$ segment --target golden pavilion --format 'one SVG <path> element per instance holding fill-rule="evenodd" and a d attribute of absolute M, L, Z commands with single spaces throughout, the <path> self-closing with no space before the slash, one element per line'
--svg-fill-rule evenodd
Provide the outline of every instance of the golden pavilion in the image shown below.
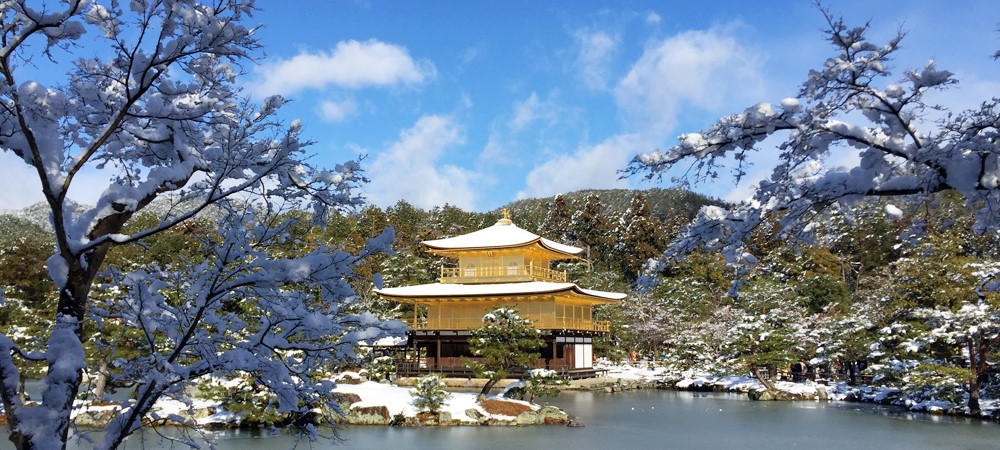
<path fill-rule="evenodd" d="M 609 322 L 593 320 L 593 306 L 619 302 L 626 294 L 584 289 L 569 281 L 566 272 L 551 269 L 555 261 L 579 259 L 582 249 L 548 240 L 516 226 L 506 213 L 494 226 L 463 235 L 421 242 L 433 254 L 449 258 L 453 264 L 442 268 L 438 283 L 379 289 L 375 292 L 390 300 L 413 305 L 413 315 L 407 318 L 410 331 L 399 369 L 402 376 L 433 372 L 465 377 L 471 373 L 464 367 L 463 358 L 472 358 L 468 343 L 469 330 L 482 326 L 482 315 L 495 308 L 515 306 L 522 317 L 532 320 L 543 333 L 546 344 L 535 367 L 552 369 L 574 378 L 594 376 L 592 338 L 609 332 Z"/>

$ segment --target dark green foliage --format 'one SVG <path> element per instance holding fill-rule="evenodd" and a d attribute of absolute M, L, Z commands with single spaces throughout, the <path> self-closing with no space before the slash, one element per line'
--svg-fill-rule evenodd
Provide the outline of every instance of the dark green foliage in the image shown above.
<path fill-rule="evenodd" d="M 470 331 L 469 343 L 471 352 L 477 359 L 467 359 L 466 366 L 472 370 L 478 378 L 484 378 L 488 380 L 478 396 L 485 397 L 496 383 L 505 378 L 513 371 L 522 371 L 532 367 L 540 355 L 539 351 L 544 345 L 540 332 L 531 321 L 520 317 L 514 307 L 496 308 L 483 316 L 483 326 Z"/>
<path fill-rule="evenodd" d="M 539 234 L 547 238 L 558 242 L 569 243 L 573 241 L 571 224 L 573 215 L 567 202 L 565 197 L 561 194 L 557 194 L 548 206 L 548 212 L 544 221 L 541 226 Z"/>
<path fill-rule="evenodd" d="M 595 193 L 587 196 L 583 205 L 571 218 L 572 236 L 575 243 L 589 250 L 589 258 L 592 262 L 596 255 L 605 256 L 609 254 L 614 245 L 614 240 L 612 236 L 612 225 L 604 212 L 604 208 L 599 196 Z"/>
<path fill-rule="evenodd" d="M 679 189 L 664 189 L 655 188 L 641 191 L 646 198 L 653 215 L 662 221 L 671 215 L 677 215 L 685 222 L 693 218 L 700 208 L 705 205 L 725 206 L 724 202 L 693 192 Z M 581 190 L 563 194 L 568 204 L 584 205 L 588 196 L 597 195 L 603 204 L 604 213 L 609 217 L 619 217 L 628 209 L 636 191 L 624 189 L 608 189 L 604 190 Z M 516 223 L 521 224 L 523 228 L 537 230 L 547 212 L 549 199 L 521 199 L 504 206 L 510 209 Z"/>
<path fill-rule="evenodd" d="M 644 267 L 649 260 L 661 256 L 666 245 L 666 241 L 660 221 L 652 215 L 649 206 L 641 192 L 636 192 L 629 207 L 620 220 L 615 232 L 618 237 L 618 241 L 614 252 L 621 265 L 621 270 L 626 280 L 635 282 L 643 272 Z"/>
<path fill-rule="evenodd" d="M 0 286 L 4 291 L 4 297 L 19 299 L 24 307 L 35 310 L 50 306 L 54 307 L 55 292 L 47 272 L 46 261 L 55 249 L 45 230 L 41 227 L 27 220 L 11 216 L 0 216 Z"/>
<path fill-rule="evenodd" d="M 199 389 L 207 393 L 209 398 L 219 401 L 226 410 L 241 416 L 246 423 L 268 424 L 276 424 L 281 423 L 286 419 L 285 415 L 278 412 L 278 400 L 260 384 L 248 377 L 241 377 L 234 383 L 220 383 L 208 382 L 200 384 Z"/>
<path fill-rule="evenodd" d="M 443 381 L 443 377 L 439 374 L 429 374 L 416 380 L 415 387 L 410 391 L 414 398 L 413 405 L 422 410 L 425 409 L 430 412 L 436 414 L 446 401 L 450 395 L 445 389 L 446 385 Z"/>
<path fill-rule="evenodd" d="M 806 277 L 798 281 L 795 287 L 796 294 L 801 298 L 806 308 L 812 313 L 818 313 L 830 310 L 842 310 L 848 306 L 850 301 L 850 293 L 846 284 L 841 278 L 823 274 Z"/>

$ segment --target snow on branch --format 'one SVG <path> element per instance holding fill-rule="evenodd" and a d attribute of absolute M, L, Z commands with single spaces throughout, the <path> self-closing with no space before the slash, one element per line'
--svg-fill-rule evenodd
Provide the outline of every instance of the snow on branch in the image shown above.
<path fill-rule="evenodd" d="M 301 122 L 282 123 L 277 114 L 286 101 L 276 95 L 256 105 L 244 95 L 236 79 L 261 50 L 251 20 L 256 7 L 252 0 L 123 2 L 11 0 L 0 5 L 0 151 L 12 153 L 37 174 L 50 214 L 56 252 L 47 262 L 59 296 L 57 325 L 46 342 L 47 388 L 41 405 L 7 413 L 13 431 L 11 438 L 17 445 L 35 448 L 64 447 L 74 402 L 86 365 L 82 348 L 84 325 L 90 319 L 105 327 L 128 325 L 116 335 L 147 350 L 141 355 L 120 356 L 120 373 L 141 385 L 140 396 L 117 428 L 106 434 L 110 447 L 140 424 L 142 415 L 159 396 L 179 394 L 197 375 L 230 370 L 248 370 L 270 385 L 294 409 L 293 394 L 311 395 L 311 369 L 353 357 L 352 340 L 399 330 L 357 310 L 347 280 L 359 258 L 385 249 L 391 232 L 377 240 L 360 256 L 324 249 L 297 256 L 277 255 L 270 247 L 282 237 L 283 227 L 259 226 L 264 211 L 312 207 L 315 223 L 326 223 L 326 211 L 352 209 L 361 202 L 357 187 L 366 181 L 357 160 L 322 169 L 308 164 Z M 209 208 L 226 211 L 222 237 L 207 243 L 209 261 L 189 261 L 167 267 L 149 266 L 114 276 L 126 294 L 93 308 L 92 288 L 111 247 L 133 243 L 183 224 Z M 110 177 L 95 207 L 80 213 L 71 201 L 79 174 L 92 170 Z M 152 223 L 131 220 L 155 201 L 170 201 L 170 212 Z M 13 347 L 5 346 L 0 375 L 6 380 Z M 44 81 L 36 79 L 37 63 L 53 64 Z M 5 405 L 14 403 L 7 389 L 0 389 Z M 255 207 L 238 212 L 239 204 L 256 203 Z M 142 229 L 127 231 L 134 222 L 146 223 Z M 88 32 L 86 46 L 77 43 Z"/>
<path fill-rule="evenodd" d="M 658 180 L 666 176 L 679 185 L 713 181 L 731 164 L 735 164 L 734 179 L 741 182 L 754 155 L 777 153 L 777 161 L 768 178 L 760 182 L 753 196 L 728 211 L 714 207 L 705 207 L 667 254 L 683 253 L 700 246 L 725 250 L 731 264 L 743 256 L 743 239 L 764 222 L 773 219 L 780 223 L 776 233 L 809 241 L 811 228 L 829 211 L 842 209 L 865 197 L 923 196 L 947 190 L 957 190 L 976 211 L 976 231 L 996 228 L 1000 223 L 1000 163 L 996 141 L 1000 119 L 996 98 L 986 101 L 980 109 L 947 115 L 940 123 L 925 120 L 926 110 L 943 108 L 925 103 L 924 94 L 932 89 L 945 89 L 957 82 L 952 73 L 937 68 L 932 60 L 923 68 L 906 71 L 901 78 L 892 80 L 892 59 L 905 35 L 901 32 L 884 44 L 874 44 L 866 35 L 869 26 L 850 27 L 823 9 L 828 27 L 825 35 L 836 51 L 819 69 L 811 71 L 796 98 L 783 99 L 778 105 L 762 103 L 721 119 L 709 130 L 681 135 L 678 146 L 635 156 L 623 173 Z M 842 159 L 845 152 L 856 152 L 858 163 L 850 167 L 833 166 L 827 162 Z M 776 149 L 760 144 L 773 135 L 783 139 Z"/>
<path fill-rule="evenodd" d="M 269 219 L 252 210 L 231 213 L 220 220 L 221 240 L 204 239 L 211 258 L 203 263 L 172 268 L 152 267 L 126 274 L 114 274 L 125 294 L 106 299 L 94 313 L 103 316 L 98 323 L 115 323 L 138 332 L 131 337 L 140 355 L 110 357 L 111 364 L 119 374 L 113 376 L 116 382 L 137 384 L 140 402 L 121 412 L 105 438 L 107 446 L 136 429 L 153 403 L 160 398 L 186 399 L 186 392 L 200 376 L 209 375 L 223 377 L 246 373 L 278 398 L 278 413 L 300 412 L 311 405 L 329 402 L 330 389 L 320 375 L 332 364 L 345 364 L 356 360 L 355 349 L 360 341 L 401 335 L 406 328 L 398 321 L 383 321 L 355 306 L 355 294 L 347 281 L 361 257 L 320 247 L 301 256 L 286 258 L 273 255 L 274 245 L 283 238 L 294 221 L 285 221 L 273 226 L 265 226 Z"/>

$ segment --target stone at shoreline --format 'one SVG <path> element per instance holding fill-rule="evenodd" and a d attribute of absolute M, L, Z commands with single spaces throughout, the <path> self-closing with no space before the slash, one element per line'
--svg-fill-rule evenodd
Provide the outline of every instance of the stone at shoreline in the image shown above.
<path fill-rule="evenodd" d="M 360 396 L 355 393 L 333 392 L 331 395 L 335 402 L 343 408 L 347 409 L 351 404 L 359 402 L 362 400 Z"/>
<path fill-rule="evenodd" d="M 810 400 L 815 399 L 815 396 L 796 392 L 790 392 L 779 390 L 756 389 L 747 391 L 747 394 L 750 400 L 759 401 L 783 401 L 806 400 Z"/>
<path fill-rule="evenodd" d="M 176 411 L 176 417 L 182 419 L 184 425 L 192 425 L 212 429 L 233 428 L 241 425 L 233 416 L 229 420 L 213 421 L 207 420 L 219 412 L 219 408 L 212 406 Z M 75 426 L 86 429 L 105 429 L 110 422 L 119 412 L 119 408 L 109 407 L 82 406 L 73 417 L 73 422 Z M 148 416 L 142 419 L 144 423 L 151 423 L 171 425 L 178 425 L 173 421 L 167 421 L 163 419 L 155 420 Z"/>
<path fill-rule="evenodd" d="M 479 422 L 483 421 L 485 417 L 479 410 L 474 408 L 470 408 L 465 411 L 466 416 Z"/>
<path fill-rule="evenodd" d="M 530 425 L 534 425 L 538 423 L 538 416 L 537 412 L 533 411 L 526 411 L 519 414 L 515 419 L 515 423 L 520 426 Z"/>
<path fill-rule="evenodd" d="M 83 428 L 103 428 L 117 415 L 118 411 L 117 409 L 101 409 L 97 410 L 86 410 L 77 414 L 74 419 L 75 426 Z"/>
<path fill-rule="evenodd" d="M 539 424 L 549 425 L 560 424 L 568 424 L 570 421 L 568 414 L 560 409 L 550 406 L 544 406 L 536 413 L 539 420 Z"/>
<path fill-rule="evenodd" d="M 344 373 L 334 380 L 337 383 L 355 385 L 363 383 L 365 380 L 360 377 L 355 375 L 351 373 Z"/>
<path fill-rule="evenodd" d="M 381 406 L 353 407 L 347 411 L 343 422 L 359 425 L 387 425 L 391 423 L 391 418 L 388 407 L 379 405 Z"/>
<path fill-rule="evenodd" d="M 547 425 L 566 424 L 570 422 L 568 414 L 558 408 L 550 406 L 546 406 L 536 411 L 526 411 L 519 414 L 515 419 L 514 423 L 519 426 L 540 425 Z"/>

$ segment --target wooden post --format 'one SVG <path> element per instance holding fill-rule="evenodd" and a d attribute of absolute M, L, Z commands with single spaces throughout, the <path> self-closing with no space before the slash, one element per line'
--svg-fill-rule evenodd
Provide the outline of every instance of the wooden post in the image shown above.
<path fill-rule="evenodd" d="M 441 346 L 440 332 L 435 333 L 436 337 L 436 348 L 435 365 L 435 369 L 440 370 Z"/>
<path fill-rule="evenodd" d="M 552 358 L 551 358 L 549 363 L 546 367 L 551 370 L 552 369 L 551 365 L 551 361 L 556 359 L 557 353 L 557 336 L 553 335 L 552 344 Z"/>

